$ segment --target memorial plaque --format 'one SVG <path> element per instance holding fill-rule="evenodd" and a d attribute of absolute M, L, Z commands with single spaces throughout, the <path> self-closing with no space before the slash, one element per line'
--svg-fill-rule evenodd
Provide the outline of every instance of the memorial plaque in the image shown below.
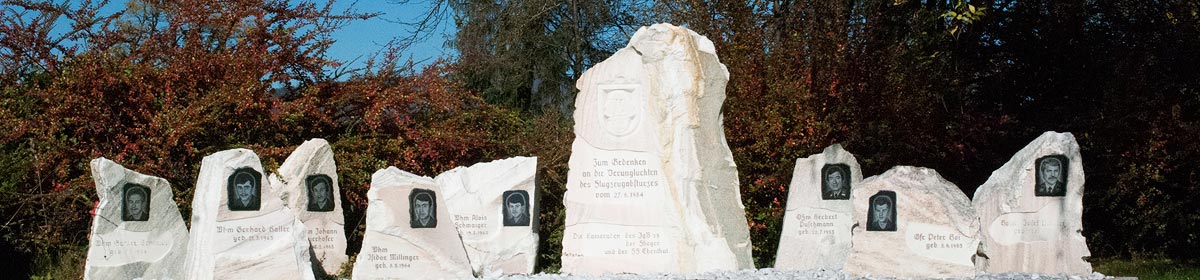
<path fill-rule="evenodd" d="M 308 193 L 307 211 L 314 212 L 329 212 L 333 211 L 335 203 L 333 198 L 334 196 L 332 179 L 328 176 L 323 174 L 309 175 L 306 181 L 306 186 Z"/>
<path fill-rule="evenodd" d="M 191 279 L 249 279 L 260 278 L 266 275 L 281 279 L 314 279 L 309 243 L 305 234 L 306 228 L 283 202 L 280 189 L 265 183 L 261 164 L 256 154 L 248 149 L 234 149 L 215 153 L 204 158 L 197 179 L 195 195 L 192 204 L 192 233 L 189 240 L 185 274 Z"/>
<path fill-rule="evenodd" d="M 432 190 L 422 189 L 412 189 L 409 196 L 410 204 L 409 210 L 410 220 L 410 226 L 413 228 L 437 228 L 437 222 L 436 212 L 437 206 L 436 195 Z"/>
<path fill-rule="evenodd" d="M 1039 158 L 1034 162 L 1037 167 L 1036 186 L 1035 192 L 1036 196 L 1065 196 L 1067 180 L 1069 176 L 1067 173 L 1068 169 L 1063 167 L 1068 166 L 1069 161 L 1064 155 L 1049 155 Z"/>
<path fill-rule="evenodd" d="M 462 239 L 473 270 L 476 275 L 511 274 L 529 274 L 534 272 L 539 238 L 536 225 L 537 202 L 533 194 L 536 189 L 534 184 L 538 158 L 526 157 L 515 157 L 496 161 L 476 164 L 469 167 L 459 167 L 438 175 L 435 179 L 445 198 L 447 210 Z"/>
<path fill-rule="evenodd" d="M 869 199 L 868 209 L 867 228 L 868 231 L 896 231 L 896 197 L 895 192 L 889 191 L 880 191 Z"/>
<path fill-rule="evenodd" d="M 408 173 L 393 167 L 377 171 L 373 175 L 369 191 L 365 233 L 361 250 L 356 259 L 353 270 L 353 279 L 460 279 L 473 277 L 471 266 L 457 229 L 450 223 L 438 223 L 437 218 L 449 216 L 436 183 L 433 179 Z"/>
<path fill-rule="evenodd" d="M 836 143 L 821 153 L 797 160 L 788 192 L 784 222 L 774 266 L 781 269 L 809 270 L 814 269 L 841 270 L 850 252 L 851 240 L 851 229 L 853 225 L 853 206 L 850 199 L 852 191 L 862 180 L 861 169 L 855 157 Z"/>
<path fill-rule="evenodd" d="M 724 137 L 720 110 L 729 73 L 718 59 L 711 41 L 687 29 L 666 24 L 641 28 L 631 39 L 629 45 L 585 72 L 577 83 L 579 90 L 574 114 L 576 138 L 572 146 L 565 198 L 566 215 L 562 254 L 562 271 L 575 274 L 675 272 L 686 273 L 753 268 L 748 227 L 740 197 L 736 166 Z"/>
<path fill-rule="evenodd" d="M 182 272 L 187 249 L 188 231 L 173 198 L 172 190 L 168 182 L 164 179 L 135 172 L 105 158 L 98 158 L 89 162 L 99 200 L 93 217 L 84 275 L 84 279 L 181 279 L 186 275 Z"/>
<path fill-rule="evenodd" d="M 313 259 L 318 265 L 318 274 L 336 275 L 350 258 L 346 254 L 347 246 L 344 217 L 336 164 L 333 151 L 325 139 L 311 139 L 299 145 L 280 166 L 278 173 L 270 177 L 273 186 L 279 186 L 284 192 L 285 202 L 294 215 L 305 225 L 307 237 L 313 252 Z"/>
<path fill-rule="evenodd" d="M 235 170 L 233 174 L 229 176 L 227 188 L 228 194 L 228 206 L 230 211 L 256 211 L 260 209 L 261 189 L 261 184 L 262 174 L 251 168 L 245 167 Z"/>
<path fill-rule="evenodd" d="M 851 201 L 854 205 L 854 218 L 857 225 L 853 229 L 851 253 L 843 270 L 850 275 L 860 277 L 935 278 L 975 278 L 974 258 L 978 248 L 979 221 L 969 199 L 958 187 L 942 178 L 935 170 L 925 168 L 898 166 L 880 175 L 868 178 L 854 188 Z"/>
<path fill-rule="evenodd" d="M 529 196 L 527 191 L 521 190 L 505 191 L 502 197 L 504 202 L 502 206 L 503 224 L 507 227 L 522 227 L 530 225 L 530 217 Z"/>
<path fill-rule="evenodd" d="M 150 207 L 149 202 L 151 192 L 149 188 L 141 185 L 130 183 L 126 183 L 123 188 L 122 216 L 124 221 L 147 221 L 149 216 Z"/>
<path fill-rule="evenodd" d="M 1082 198 L 1084 191 L 1084 175 L 1079 146 L 1071 133 L 1046 132 L 1016 153 L 1010 160 L 992 174 L 986 182 L 978 188 L 972 202 L 981 219 L 983 245 L 981 249 L 984 256 L 977 264 L 978 271 L 984 273 L 1026 272 L 1030 273 L 1090 275 L 1092 271 L 1091 265 L 1085 260 L 1090 254 L 1086 241 L 1082 234 Z"/>

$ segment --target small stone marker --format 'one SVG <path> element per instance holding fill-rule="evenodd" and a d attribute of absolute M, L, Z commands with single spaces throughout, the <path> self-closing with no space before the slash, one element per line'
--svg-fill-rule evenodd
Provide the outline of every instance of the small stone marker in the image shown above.
<path fill-rule="evenodd" d="M 821 153 L 797 160 L 789 189 L 784 222 L 775 263 L 776 268 L 801 270 L 816 269 L 841 270 L 850 252 L 851 242 L 851 229 L 854 223 L 851 190 L 862 182 L 863 175 L 855 157 L 837 144 L 833 144 Z"/>
<path fill-rule="evenodd" d="M 631 39 L 629 45 L 584 73 L 577 83 L 579 89 L 574 116 L 576 137 L 573 144 L 564 203 L 566 210 L 562 255 L 562 272 L 578 274 L 671 272 L 686 273 L 753 268 L 748 227 L 741 199 L 736 167 L 724 136 L 721 111 L 729 74 L 718 59 L 714 45 L 706 38 L 687 29 L 665 23 L 639 29 Z"/>
<path fill-rule="evenodd" d="M 958 187 L 942 178 L 935 170 L 908 166 L 897 166 L 880 175 L 868 178 L 854 188 L 852 196 L 856 225 L 853 232 L 851 253 L 844 269 L 849 274 L 857 277 L 872 276 L 885 276 L 905 278 L 970 278 L 976 276 L 973 261 L 979 245 L 978 237 L 979 221 L 968 199 Z"/>
<path fill-rule="evenodd" d="M 281 191 L 271 186 L 265 178 L 260 161 L 255 153 L 246 149 L 233 149 L 215 153 L 204 158 L 197 181 L 192 207 L 192 234 L 189 241 L 186 273 L 190 279 L 258 279 L 265 277 L 280 279 L 314 279 L 309 243 L 305 234 L 306 228 L 285 205 L 280 198 Z"/>
<path fill-rule="evenodd" d="M 182 271 L 187 248 L 188 232 L 174 199 L 170 184 L 164 179 L 135 172 L 105 158 L 97 158 L 89 162 L 100 202 L 95 211 L 89 236 L 90 241 L 84 275 L 86 279 L 181 279 L 185 275 Z"/>
<path fill-rule="evenodd" d="M 533 157 L 516 157 L 507 159 L 456 168 L 441 174 L 435 179 L 442 191 L 451 220 L 461 236 L 472 267 L 476 275 L 487 275 L 494 271 L 504 274 L 526 274 L 533 273 L 538 247 L 537 219 L 538 205 L 534 196 L 537 159 Z"/>
<path fill-rule="evenodd" d="M 280 186 L 286 193 L 286 203 L 307 229 L 306 235 L 312 247 L 314 259 L 325 274 L 337 274 L 343 263 L 347 262 L 345 224 L 337 172 L 332 150 L 327 141 L 323 139 L 312 139 L 303 143 L 281 164 L 277 175 L 270 177 L 273 186 Z"/>
<path fill-rule="evenodd" d="M 392 167 L 374 172 L 368 193 L 367 226 L 361 250 L 356 259 L 353 271 L 353 279 L 426 279 L 473 278 L 471 266 L 462 242 L 437 185 L 433 179 L 408 173 Z"/>
<path fill-rule="evenodd" d="M 976 191 L 973 202 L 976 210 L 980 216 L 984 243 L 981 252 L 987 257 L 977 265 L 981 273 L 1025 272 L 1053 274 L 1063 273 L 1081 275 L 1091 275 L 1092 267 L 1084 258 L 1091 255 L 1082 233 L 1082 197 L 1084 193 L 1084 171 L 1079 147 L 1072 133 L 1046 132 L 1018 152 L 998 170 L 994 171 L 987 181 Z"/>

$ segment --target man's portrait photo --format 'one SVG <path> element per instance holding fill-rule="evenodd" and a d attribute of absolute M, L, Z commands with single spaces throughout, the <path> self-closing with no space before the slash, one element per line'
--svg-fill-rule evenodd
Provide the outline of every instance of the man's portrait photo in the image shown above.
<path fill-rule="evenodd" d="M 822 169 L 822 200 L 848 200 L 850 196 L 850 169 L 848 165 L 844 164 L 826 164 Z"/>
<path fill-rule="evenodd" d="M 412 190 L 409 197 L 410 203 L 410 224 L 411 228 L 434 228 L 437 226 L 436 207 L 436 198 L 435 193 L 431 190 L 417 188 Z"/>
<path fill-rule="evenodd" d="M 1050 155 L 1039 158 L 1035 161 L 1036 171 L 1036 179 L 1035 196 L 1065 196 L 1068 174 L 1068 160 L 1066 156 L 1062 155 Z"/>
<path fill-rule="evenodd" d="M 896 210 L 896 194 L 892 191 L 882 191 L 870 197 L 869 202 L 867 231 L 897 231 Z"/>
<path fill-rule="evenodd" d="M 509 191 L 505 191 L 502 196 L 504 200 L 502 208 L 504 226 L 530 226 L 529 201 L 528 193 L 523 190 L 511 190 Z"/>
<path fill-rule="evenodd" d="M 308 196 L 307 210 L 314 212 L 328 212 L 333 211 L 335 203 L 333 193 L 333 185 L 332 180 L 329 176 L 322 174 L 311 175 L 306 178 L 306 187 Z"/>
<path fill-rule="evenodd" d="M 244 167 L 235 170 L 228 180 L 227 193 L 229 210 L 234 211 L 256 211 L 260 209 L 261 181 L 261 173 L 249 167 Z"/>
<path fill-rule="evenodd" d="M 122 221 L 147 221 L 149 208 L 150 194 L 150 188 L 132 183 L 123 185 L 123 194 Z"/>

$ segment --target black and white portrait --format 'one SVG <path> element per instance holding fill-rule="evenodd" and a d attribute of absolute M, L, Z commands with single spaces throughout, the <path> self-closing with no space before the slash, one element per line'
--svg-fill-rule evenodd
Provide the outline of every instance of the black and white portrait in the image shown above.
<path fill-rule="evenodd" d="M 897 231 L 896 206 L 896 194 L 892 191 L 881 191 L 869 198 L 867 229 L 869 231 Z"/>
<path fill-rule="evenodd" d="M 502 208 L 504 226 L 530 226 L 529 201 L 529 197 L 527 192 L 523 190 L 511 190 L 503 193 L 504 202 Z"/>
<path fill-rule="evenodd" d="M 410 224 L 411 228 L 434 228 L 437 226 L 436 207 L 436 198 L 435 193 L 431 190 L 417 188 L 412 190 L 409 197 L 410 203 Z"/>
<path fill-rule="evenodd" d="M 150 189 L 144 186 L 130 183 L 124 185 L 123 189 L 122 218 L 123 221 L 147 221 L 148 217 L 150 196 Z"/>
<path fill-rule="evenodd" d="M 261 187 L 261 173 L 249 167 L 244 167 L 235 170 L 228 180 L 227 193 L 229 210 L 234 211 L 256 211 L 260 209 Z"/>
<path fill-rule="evenodd" d="M 1065 196 L 1068 174 L 1068 160 L 1066 156 L 1062 155 L 1048 155 L 1036 160 L 1035 164 L 1036 168 L 1036 179 L 1035 196 Z"/>
<path fill-rule="evenodd" d="M 306 178 L 306 187 L 308 195 L 308 199 L 307 210 L 314 212 L 328 212 L 333 211 L 335 203 L 333 193 L 333 185 L 332 180 L 329 176 L 322 174 L 311 175 Z"/>
<path fill-rule="evenodd" d="M 848 165 L 844 164 L 826 164 L 822 169 L 822 200 L 848 200 L 850 196 L 850 169 Z"/>

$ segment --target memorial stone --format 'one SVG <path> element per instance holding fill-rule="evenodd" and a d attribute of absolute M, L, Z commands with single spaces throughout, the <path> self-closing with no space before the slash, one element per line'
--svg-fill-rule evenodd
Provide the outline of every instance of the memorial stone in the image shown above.
<path fill-rule="evenodd" d="M 280 166 L 277 174 L 270 177 L 272 186 L 281 186 L 285 193 L 285 202 L 307 229 L 306 235 L 312 247 L 314 260 L 324 274 L 336 274 L 347 260 L 346 247 L 345 223 L 340 193 L 339 179 L 331 147 L 325 139 L 312 139 L 301 144 Z"/>
<path fill-rule="evenodd" d="M 854 223 L 851 190 L 858 186 L 863 178 L 860 167 L 855 157 L 837 144 L 833 144 L 821 153 L 797 160 L 792 180 L 789 188 L 784 221 L 775 263 L 775 268 L 804 270 L 815 269 L 841 270 L 850 252 L 851 240 L 851 229 Z"/>
<path fill-rule="evenodd" d="M 305 234 L 306 228 L 283 202 L 279 186 L 272 186 L 265 178 L 260 161 L 255 153 L 246 149 L 234 149 L 220 152 L 204 157 L 196 185 L 192 208 L 192 232 L 188 247 L 186 274 L 191 279 L 257 279 L 267 276 L 276 279 L 314 279 L 310 255 L 310 245 Z"/>
<path fill-rule="evenodd" d="M 575 274 L 675 272 L 686 273 L 753 268 L 748 227 L 741 199 L 736 167 L 724 136 L 721 109 L 729 76 L 727 69 L 718 59 L 713 42 L 688 29 L 665 24 L 638 29 L 627 46 L 585 72 L 577 82 L 579 90 L 574 115 L 576 137 L 572 146 L 564 205 L 566 209 L 562 254 L 562 271 Z"/>
<path fill-rule="evenodd" d="M 492 273 L 511 274 L 533 274 L 538 244 L 537 222 L 538 206 L 535 194 L 536 157 L 517 157 L 465 167 L 459 167 L 441 174 L 435 178 L 444 195 L 451 221 L 456 226 L 466 248 L 467 256 L 476 275 L 487 275 Z"/>
<path fill-rule="evenodd" d="M 854 207 L 855 226 L 852 233 L 852 250 L 843 271 L 855 277 L 880 276 L 907 278 L 970 278 L 975 276 L 974 258 L 979 245 L 978 237 L 979 221 L 969 200 L 958 187 L 942 178 L 935 170 L 916 167 L 898 166 L 880 175 L 868 178 L 853 189 L 852 200 Z"/>
<path fill-rule="evenodd" d="M 100 202 L 96 207 L 89 236 L 89 244 L 84 275 L 84 279 L 182 279 L 188 239 L 188 231 L 174 200 L 172 188 L 165 179 L 146 175 L 133 171 L 105 158 L 96 158 L 89 163 Z"/>
<path fill-rule="evenodd" d="M 433 179 L 408 173 L 393 167 L 377 171 L 373 174 L 368 195 L 366 227 L 361 251 L 357 257 L 353 270 L 353 279 L 460 279 L 473 277 L 471 266 L 461 239 L 447 208 L 441 192 Z"/>
<path fill-rule="evenodd" d="M 999 169 L 993 172 L 987 181 L 977 189 L 972 202 L 981 219 L 983 243 L 981 251 L 986 258 L 977 264 L 980 273 L 1028 272 L 1032 273 L 1090 275 L 1092 271 L 1091 265 L 1085 259 L 1091 255 L 1082 232 L 1082 201 L 1085 179 L 1080 149 L 1072 133 L 1046 132 L 1019 151 Z"/>

